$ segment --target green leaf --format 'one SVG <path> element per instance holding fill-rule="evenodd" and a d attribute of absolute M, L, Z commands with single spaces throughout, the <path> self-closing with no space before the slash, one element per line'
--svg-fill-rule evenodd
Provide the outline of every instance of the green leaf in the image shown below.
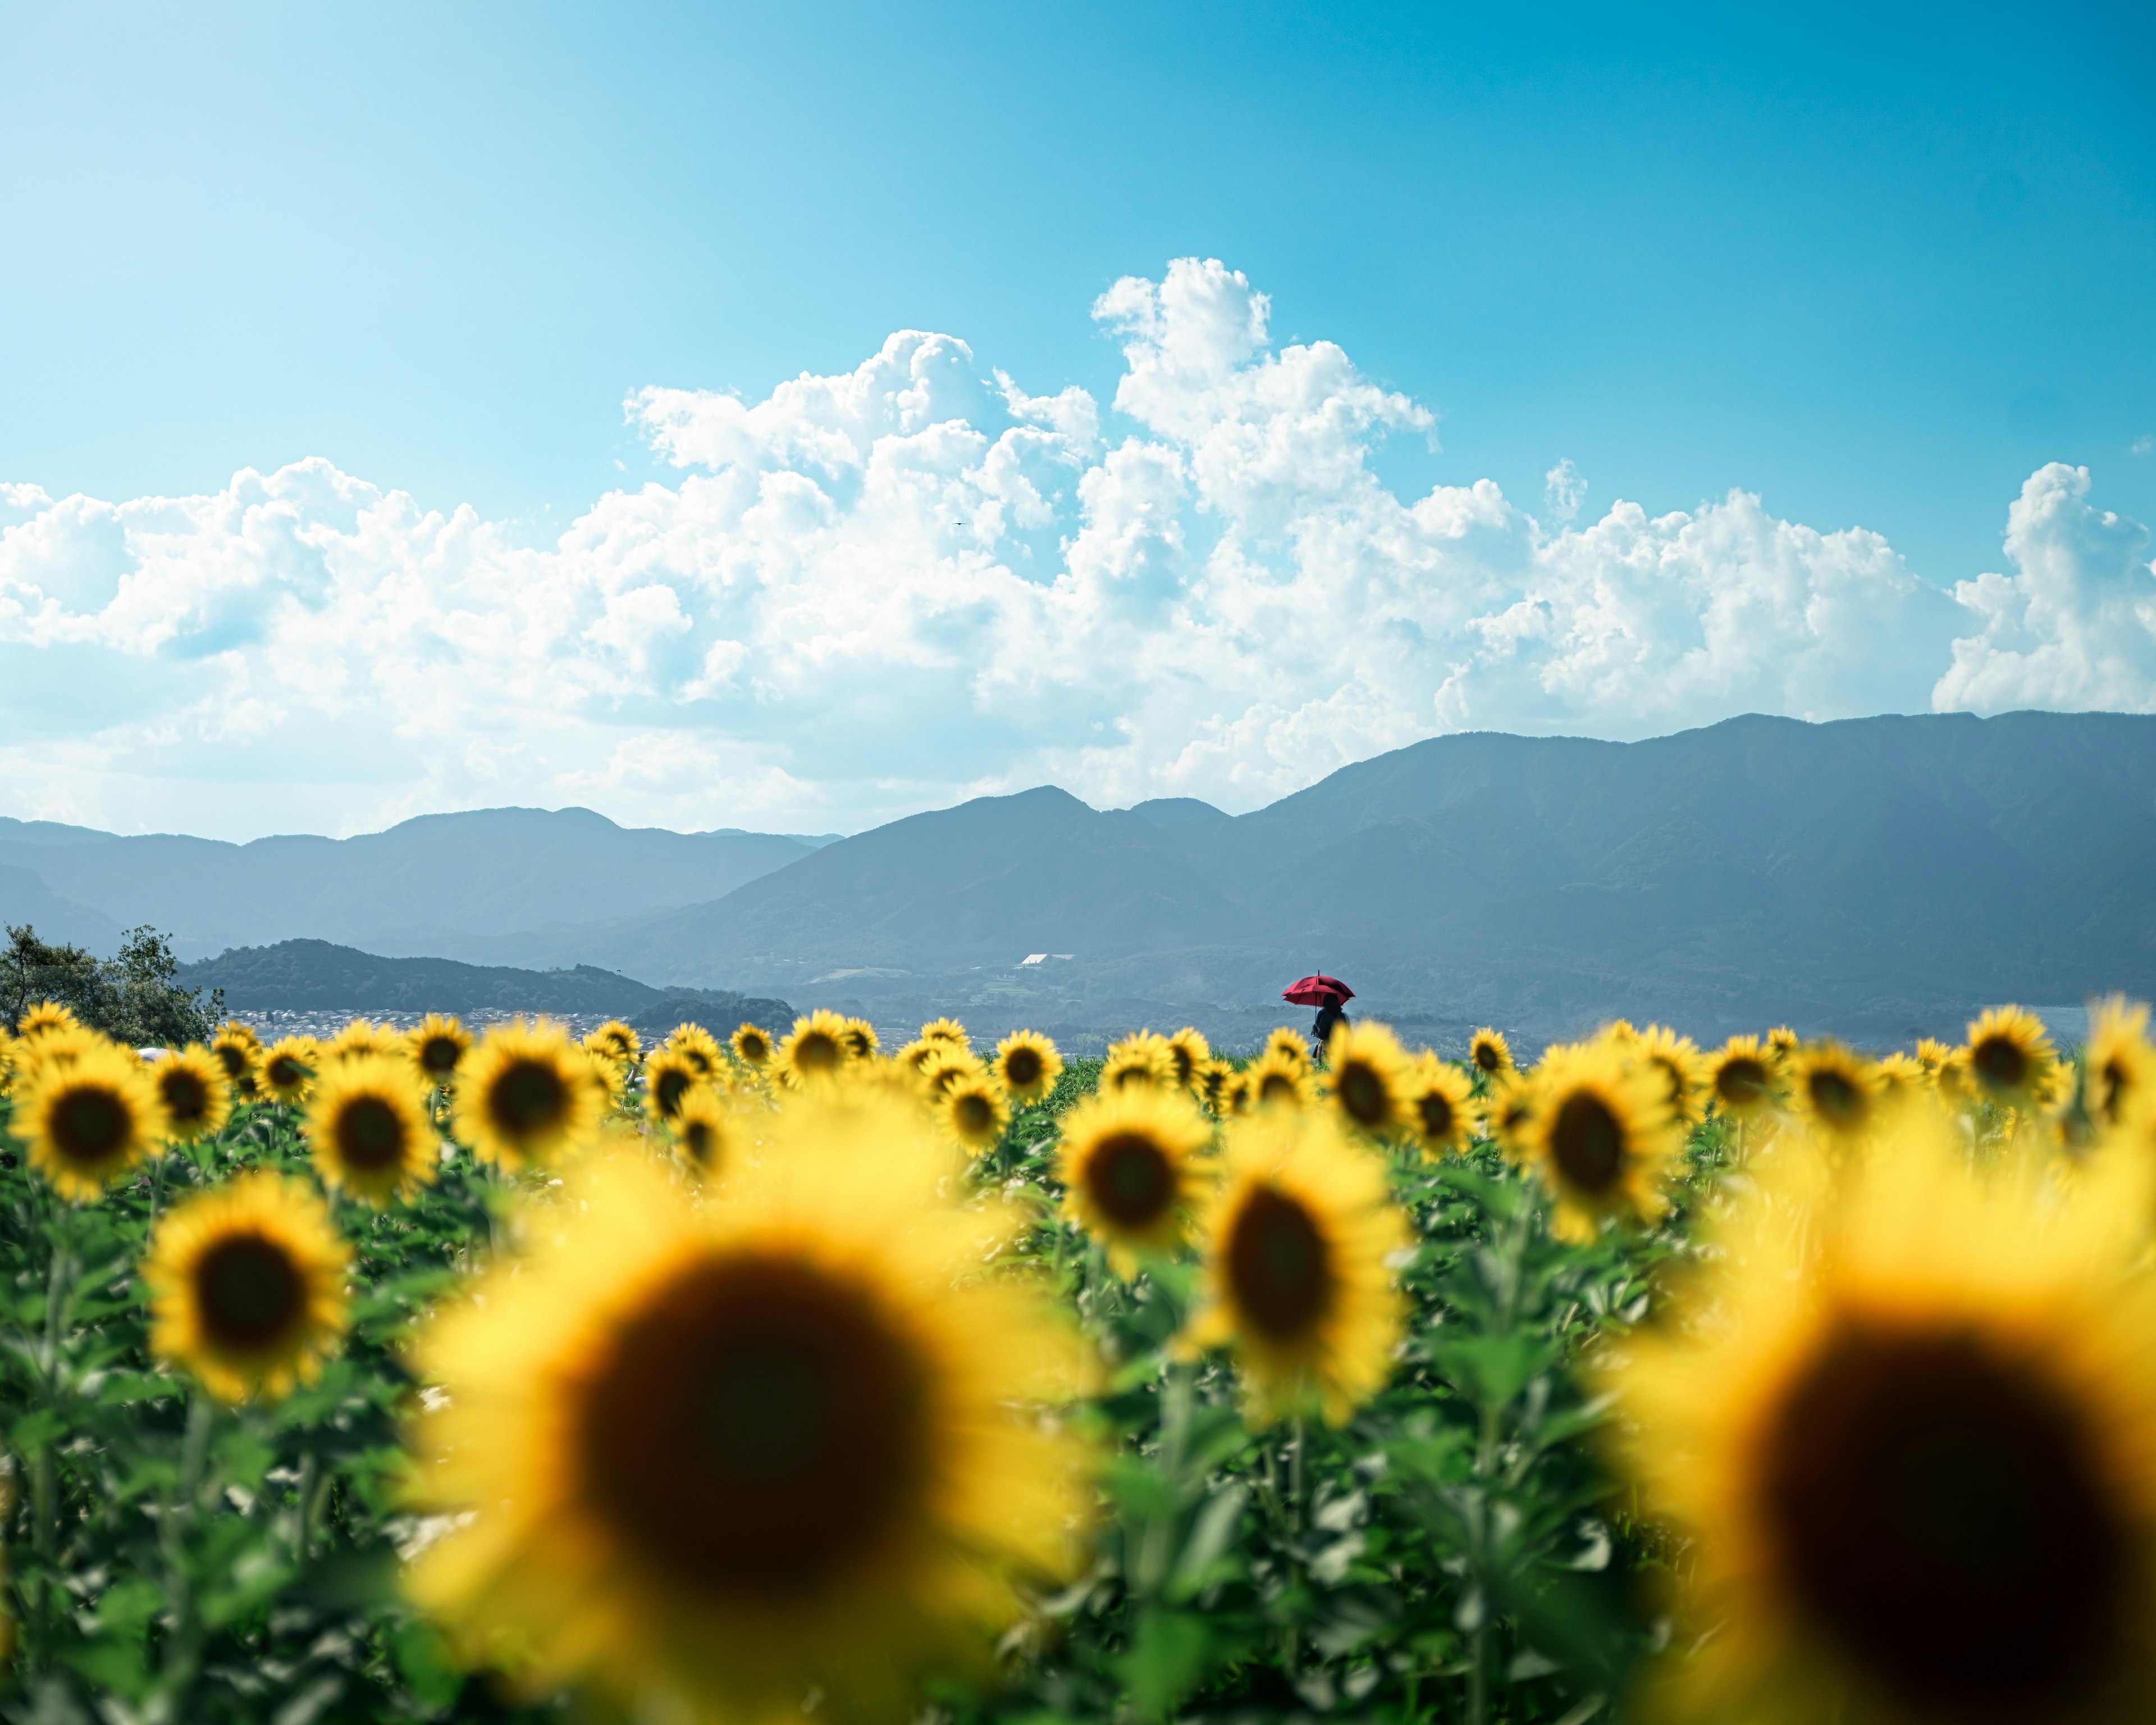
<path fill-rule="evenodd" d="M 1179 1700 L 1194 1687 L 1207 1666 L 1211 1639 L 1204 1620 L 1191 1614 L 1152 1609 L 1140 1618 L 1128 1651 L 1116 1665 L 1134 1711 L 1142 1719 L 1166 1719 Z"/>

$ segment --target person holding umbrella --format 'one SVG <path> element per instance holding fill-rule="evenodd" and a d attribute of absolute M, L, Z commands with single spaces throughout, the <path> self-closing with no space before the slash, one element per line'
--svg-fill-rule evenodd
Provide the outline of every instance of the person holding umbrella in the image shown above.
<path fill-rule="evenodd" d="M 1353 997 L 1353 991 L 1338 979 L 1319 973 L 1302 978 L 1282 992 L 1282 998 L 1290 1003 L 1318 1007 L 1312 1033 L 1316 1060 L 1322 1061 L 1333 1030 L 1348 1022 L 1343 1003 Z"/>

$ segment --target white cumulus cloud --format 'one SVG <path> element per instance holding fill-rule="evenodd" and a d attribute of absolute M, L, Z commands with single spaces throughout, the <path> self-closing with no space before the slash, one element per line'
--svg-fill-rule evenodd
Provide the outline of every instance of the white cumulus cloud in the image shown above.
<path fill-rule="evenodd" d="M 626 408 L 672 480 L 603 495 L 552 545 L 536 548 L 467 508 L 444 515 L 311 458 L 201 496 L 107 501 L 0 483 L 0 757 L 14 814 L 192 831 L 358 830 L 429 809 L 583 802 L 629 822 L 844 829 L 974 793 L 1053 780 L 1101 804 L 1174 793 L 1249 808 L 1371 752 L 1460 727 L 1638 737 L 1754 710 L 1820 718 L 1918 707 L 2156 703 L 2141 530 L 2091 508 L 2087 475 L 2046 468 L 2014 506 L 2005 548 L 2017 572 L 1942 589 L 1917 578 L 1878 534 L 1784 521 L 1743 490 L 1669 514 L 1621 500 L 1584 521 L 1584 482 L 1568 459 L 1552 468 L 1538 517 L 1486 480 L 1399 495 L 1372 465 L 1386 437 L 1436 441 L 1433 410 L 1374 383 L 1333 343 L 1271 344 L 1266 297 L 1220 262 L 1178 259 L 1157 280 L 1119 280 L 1092 307 L 1126 366 L 1111 403 L 1075 388 L 1036 396 L 952 336 L 900 331 L 850 373 L 794 378 L 762 398 L 649 387 Z"/>

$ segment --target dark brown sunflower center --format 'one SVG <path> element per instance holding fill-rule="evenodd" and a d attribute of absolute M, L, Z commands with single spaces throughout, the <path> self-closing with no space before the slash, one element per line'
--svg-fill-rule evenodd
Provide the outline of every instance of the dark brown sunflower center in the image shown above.
<path fill-rule="evenodd" d="M 197 1070 L 168 1062 L 160 1078 L 161 1099 L 175 1126 L 182 1128 L 192 1127 L 206 1118 L 212 1101 L 209 1088 Z"/>
<path fill-rule="evenodd" d="M 302 1281 L 289 1254 L 281 1246 L 258 1235 L 244 1234 L 227 1237 L 212 1246 L 198 1262 L 195 1276 L 197 1297 L 203 1328 L 215 1343 L 238 1348 L 260 1348 L 279 1339 L 300 1316 L 304 1296 Z"/>
<path fill-rule="evenodd" d="M 1025 1045 L 1021 1045 L 1012 1050 L 1005 1057 L 1004 1070 L 1006 1082 L 1015 1089 L 1029 1088 L 1040 1081 L 1045 1068 L 1039 1050 Z"/>
<path fill-rule="evenodd" d="M 1473 1063 L 1486 1073 L 1494 1074 L 1501 1070 L 1503 1063 L 1502 1055 L 1493 1043 L 1476 1043 L 1472 1052 Z"/>
<path fill-rule="evenodd" d="M 1294 1100 L 1300 1095 L 1296 1081 L 1290 1073 L 1276 1070 L 1265 1074 L 1260 1081 L 1257 1094 L 1260 1103 Z"/>
<path fill-rule="evenodd" d="M 84 1083 L 65 1091 L 58 1100 L 49 1117 L 49 1133 L 56 1148 L 68 1161 L 89 1165 L 100 1164 L 125 1151 L 133 1129 L 133 1116 L 122 1097 L 101 1086 Z"/>
<path fill-rule="evenodd" d="M 1194 1055 L 1187 1047 L 1171 1045 L 1170 1052 L 1177 1083 L 1188 1086 L 1195 1070 L 1196 1064 Z"/>
<path fill-rule="evenodd" d="M 850 1029 L 844 1034 L 843 1040 L 847 1051 L 855 1058 L 865 1059 L 872 1050 L 872 1045 L 867 1034 L 859 1029 Z"/>
<path fill-rule="evenodd" d="M 333 1127 L 338 1154 L 346 1165 L 361 1172 L 380 1172 L 403 1166 L 410 1149 L 407 1121 L 390 1102 L 377 1096 L 361 1095 L 352 1098 L 337 1111 Z"/>
<path fill-rule="evenodd" d="M 738 1040 L 737 1048 L 742 1059 L 751 1064 L 762 1064 L 768 1056 L 771 1046 L 760 1033 L 744 1033 Z"/>
<path fill-rule="evenodd" d="M 994 1124 L 994 1108 L 990 1098 L 977 1091 L 969 1091 L 960 1095 L 952 1105 L 957 1129 L 968 1138 L 980 1138 L 991 1132 Z"/>
<path fill-rule="evenodd" d="M 927 1389 L 919 1361 L 865 1294 L 797 1263 L 747 1255 L 703 1265 L 674 1279 L 618 1332 L 610 1361 L 585 1393 L 581 1447 L 585 1491 L 635 1550 L 693 1589 L 764 1602 L 774 1594 L 818 1592 L 883 1538 L 918 1499 L 927 1471 Z"/>
<path fill-rule="evenodd" d="M 670 1121 L 677 1114 L 684 1097 L 695 1081 L 694 1074 L 682 1066 L 670 1065 L 660 1068 L 651 1081 L 654 1103 L 660 1115 Z"/>
<path fill-rule="evenodd" d="M 1715 1075 L 1715 1089 L 1720 1100 L 1738 1108 L 1749 1106 L 1764 1097 L 1769 1086 L 1769 1074 L 1764 1062 L 1748 1055 L 1737 1055 L 1723 1062 Z"/>
<path fill-rule="evenodd" d="M 1381 1127 L 1389 1122 L 1393 1111 L 1391 1094 L 1382 1074 L 1364 1060 L 1345 1061 L 1335 1079 L 1335 1088 L 1344 1111 L 1359 1126 L 1368 1128 Z"/>
<path fill-rule="evenodd" d="M 246 1070 L 249 1063 L 245 1050 L 238 1045 L 228 1043 L 218 1043 L 213 1050 L 229 1080 L 239 1080 Z"/>
<path fill-rule="evenodd" d="M 1169 1158 L 1158 1143 L 1143 1133 L 1127 1132 L 1112 1134 L 1100 1144 L 1086 1163 L 1085 1176 L 1086 1192 L 1096 1207 L 1116 1225 L 1136 1231 L 1158 1222 L 1174 1199 L 1175 1182 Z"/>
<path fill-rule="evenodd" d="M 271 1086 L 281 1090 L 295 1089 L 304 1084 L 311 1075 L 295 1058 L 287 1054 L 272 1057 L 264 1068 L 265 1079 Z"/>
<path fill-rule="evenodd" d="M 1253 1193 L 1235 1219 L 1225 1255 L 1228 1280 L 1238 1309 L 1258 1331 L 1275 1339 L 1287 1340 L 1305 1333 L 1330 1309 L 1335 1291 L 1328 1243 L 1303 1204 L 1271 1187 L 1260 1185 Z"/>
<path fill-rule="evenodd" d="M 522 1138 L 542 1132 L 559 1124 L 567 1111 L 570 1093 L 562 1075 L 552 1063 L 538 1059 L 518 1059 L 507 1063 L 496 1076 L 488 1091 L 486 1103 L 489 1117 L 496 1128 L 511 1137 Z"/>
<path fill-rule="evenodd" d="M 713 1162 L 717 1147 L 717 1135 L 711 1122 L 704 1119 L 696 1119 L 683 1123 L 680 1136 L 682 1148 L 690 1158 L 700 1167 L 707 1167 Z"/>
<path fill-rule="evenodd" d="M 1921 1712 L 2023 1718 L 2064 1711 L 2104 1676 L 2103 1657 L 2122 1628 L 2129 1588 L 2127 1526 L 2099 1465 L 2087 1418 L 2030 1363 L 2003 1358 L 1976 1335 L 1875 1332 L 1850 1327 L 1823 1349 L 1789 1394 L 1771 1430 L 1760 1482 L 1763 1506 L 1792 1584 L 1805 1609 L 1879 1681 Z"/>
<path fill-rule="evenodd" d="M 418 1052 L 419 1063 L 424 1070 L 438 1080 L 451 1076 L 459 1064 L 463 1050 L 461 1044 L 454 1038 L 446 1035 L 434 1035 L 423 1040 Z"/>
<path fill-rule="evenodd" d="M 1806 1078 L 1807 1092 L 1815 1112 L 1830 1125 L 1846 1128 L 1860 1124 L 1865 1111 L 1863 1091 L 1845 1073 L 1830 1067 L 1815 1070 Z"/>
<path fill-rule="evenodd" d="M 1113 1085 L 1118 1089 L 1149 1085 L 1153 1081 L 1153 1074 L 1150 1065 L 1140 1061 L 1133 1060 L 1124 1064 L 1115 1069 L 1111 1075 Z"/>
<path fill-rule="evenodd" d="M 1970 1063 L 1982 1080 L 1994 1087 L 2010 1089 L 2020 1086 L 2028 1076 L 2031 1064 L 2029 1053 L 2011 1038 L 2003 1035 L 1989 1035 L 1978 1041 L 1970 1050 Z"/>
<path fill-rule="evenodd" d="M 1568 1186 L 1589 1196 L 1601 1196 L 1614 1189 L 1622 1175 L 1625 1157 L 1625 1135 L 1620 1122 L 1606 1103 L 1592 1093 L 1582 1091 L 1568 1096 L 1558 1109 L 1552 1130 L 1551 1153 L 1558 1170 Z"/>
<path fill-rule="evenodd" d="M 793 1061 L 798 1070 L 811 1073 L 827 1073 L 837 1070 L 844 1058 L 844 1046 L 837 1037 L 823 1031 L 810 1031 L 803 1034 L 794 1045 Z"/>
<path fill-rule="evenodd" d="M 1450 1100 L 1441 1091 L 1431 1091 L 1424 1093 L 1418 1099 L 1416 1106 L 1424 1134 L 1434 1139 L 1445 1137 L 1453 1131 L 1456 1112 Z"/>

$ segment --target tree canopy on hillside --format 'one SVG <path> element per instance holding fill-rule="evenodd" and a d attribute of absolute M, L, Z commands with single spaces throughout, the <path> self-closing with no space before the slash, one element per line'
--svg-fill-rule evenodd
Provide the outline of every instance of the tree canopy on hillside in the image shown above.
<path fill-rule="evenodd" d="M 49 943 L 38 938 L 30 925 L 8 925 L 7 946 L 0 951 L 0 1010 L 11 1027 L 30 1005 L 49 999 L 69 1008 L 82 1022 L 121 1042 L 140 1047 L 208 1040 L 224 1011 L 222 991 L 213 991 L 205 1002 L 203 989 L 182 988 L 169 938 L 148 924 L 129 930 L 115 957 L 102 960 L 77 945 Z"/>

